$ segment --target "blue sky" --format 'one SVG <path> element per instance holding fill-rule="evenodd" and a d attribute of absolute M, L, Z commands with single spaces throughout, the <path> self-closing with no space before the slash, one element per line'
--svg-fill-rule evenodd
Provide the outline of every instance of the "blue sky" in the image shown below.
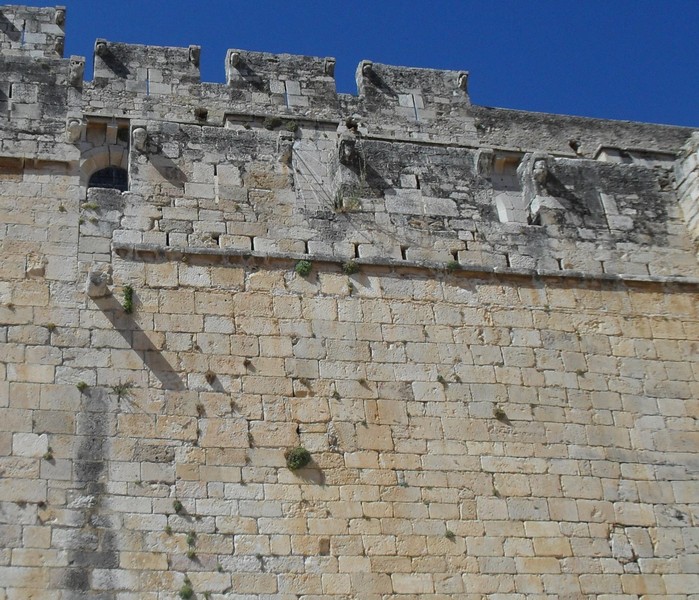
<path fill-rule="evenodd" d="M 231 48 L 337 57 L 336 79 L 339 91 L 355 93 L 354 70 L 362 58 L 390 64 L 470 71 L 470 95 L 475 104 L 537 111 L 694 126 L 699 126 L 699 2 L 695 0 L 528 0 L 499 0 L 495 2 L 463 0 L 354 0 L 350 2 L 330 0 L 258 0 L 254 2 L 226 0 L 62 0 L 68 10 L 66 53 L 86 55 L 90 64 L 94 39 L 161 45 L 202 45 L 202 80 L 223 82 L 225 49 Z M 42 6 L 48 3 L 24 0 L 24 4 Z"/>

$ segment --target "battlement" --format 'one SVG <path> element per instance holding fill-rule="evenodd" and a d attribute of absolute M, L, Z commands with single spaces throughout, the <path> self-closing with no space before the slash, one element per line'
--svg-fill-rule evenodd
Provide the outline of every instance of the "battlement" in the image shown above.
<path fill-rule="evenodd" d="M 24 6 L 0 6 L 0 53 L 5 56 L 18 55 L 23 55 L 35 57 L 63 57 L 65 33 L 66 9 L 62 5 L 54 8 L 39 8 Z"/>
<path fill-rule="evenodd" d="M 236 90 L 262 94 L 269 94 L 278 99 L 280 106 L 287 107 L 309 107 L 311 100 L 321 97 L 331 98 L 336 94 L 334 74 L 335 68 L 335 59 L 281 54 L 273 54 L 232 49 L 226 54 L 226 76 L 229 86 Z"/>
<path fill-rule="evenodd" d="M 114 87 L 116 81 L 123 82 L 123 90 L 150 95 L 172 94 L 178 85 L 196 84 L 200 82 L 200 49 L 197 45 L 186 48 L 160 47 L 108 42 L 99 38 L 95 43 L 94 56 L 94 77 L 97 84 L 104 80 L 109 80 L 109 84 Z"/>
<path fill-rule="evenodd" d="M 177 48 L 95 41 L 93 82 L 83 82 L 84 60 L 37 47 L 62 32 L 65 10 L 3 7 L 4 30 L 0 87 L 0 122 L 5 133 L 0 152 L 8 159 L 54 160 L 76 164 L 84 198 L 96 171 L 123 168 L 126 188 L 146 213 L 156 207 L 159 219 L 125 220 L 110 232 L 110 242 L 185 248 L 201 247 L 370 260 L 449 262 L 492 269 L 513 268 L 611 275 L 697 276 L 692 241 L 671 183 L 675 156 L 692 132 L 688 129 L 473 107 L 468 97 L 468 72 L 407 68 L 362 61 L 357 70 L 358 96 L 336 93 L 335 59 L 229 49 L 225 58 L 226 84 L 201 83 L 198 46 Z M 19 39 L 18 30 L 44 32 L 42 38 Z M 683 209 L 693 224 L 692 202 L 683 191 Z"/>
<path fill-rule="evenodd" d="M 445 71 L 384 65 L 365 60 L 360 63 L 355 74 L 360 97 L 370 110 L 382 107 L 392 108 L 395 114 L 419 121 L 449 114 L 450 109 L 454 106 L 469 106 L 469 101 L 467 89 L 468 73 L 464 71 Z"/>

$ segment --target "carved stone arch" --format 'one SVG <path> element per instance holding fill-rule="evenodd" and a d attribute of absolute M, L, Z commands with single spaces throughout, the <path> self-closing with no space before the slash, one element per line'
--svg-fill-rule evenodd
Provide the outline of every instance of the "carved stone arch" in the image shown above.
<path fill-rule="evenodd" d="M 116 144 L 111 144 L 93 148 L 83 154 L 81 161 L 80 180 L 81 188 L 86 192 L 91 178 L 95 173 L 111 168 L 109 167 L 120 169 L 128 173 L 128 148 L 124 146 Z"/>

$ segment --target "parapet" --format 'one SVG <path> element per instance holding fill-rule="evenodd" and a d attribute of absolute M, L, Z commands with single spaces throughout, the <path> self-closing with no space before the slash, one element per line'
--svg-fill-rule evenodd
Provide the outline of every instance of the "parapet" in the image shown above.
<path fill-rule="evenodd" d="M 200 46 L 190 46 L 186 48 L 174 47 L 162 47 L 109 42 L 100 38 L 95 42 L 94 57 L 94 80 L 111 80 L 112 84 L 123 80 L 125 90 L 149 94 L 172 94 L 178 85 L 196 84 L 200 82 Z"/>
<path fill-rule="evenodd" d="M 365 121 L 371 124 L 372 129 L 383 136 L 399 139 L 410 138 L 425 141 L 451 141 L 461 144 L 476 144 L 474 120 L 469 113 L 470 103 L 467 90 L 468 75 L 467 71 L 456 71 L 405 67 L 386 65 L 363 59 L 356 70 L 358 93 L 356 109 Z"/>
<path fill-rule="evenodd" d="M 371 109 L 391 108 L 399 114 L 416 120 L 433 118 L 448 113 L 454 108 L 465 108 L 470 104 L 467 89 L 468 73 L 464 71 L 441 70 L 403 67 L 380 64 L 364 59 L 359 65 L 356 72 L 356 78 L 360 99 Z"/>
<path fill-rule="evenodd" d="M 0 6 L 0 51 L 4 56 L 17 55 L 40 57 L 61 58 L 63 54 L 65 33 L 66 8 L 60 5 L 54 8 L 42 8 L 11 5 L 13 6 Z"/>
<path fill-rule="evenodd" d="M 335 66 L 335 59 L 330 57 L 325 58 L 284 54 L 273 54 L 232 49 L 227 52 L 226 61 L 226 73 L 228 85 L 235 90 L 249 93 L 253 96 L 257 95 L 268 96 L 279 106 L 291 108 L 300 108 L 336 101 L 336 90 L 334 74 Z"/>
<path fill-rule="evenodd" d="M 0 59 L 0 158 L 64 161 L 76 170 L 76 184 L 88 198 L 93 174 L 120 176 L 120 186 L 150 217 L 124 221 L 110 241 L 161 245 L 165 248 L 217 248 L 221 251 L 287 252 L 344 259 L 449 262 L 498 269 L 529 269 L 631 276 L 694 276 L 698 271 L 691 244 L 697 239 L 696 148 L 688 149 L 675 183 L 671 179 L 674 156 L 693 132 L 685 128 L 598 120 L 472 106 L 468 95 L 468 72 L 393 66 L 362 60 L 357 70 L 358 96 L 336 93 L 335 59 L 230 49 L 225 57 L 226 83 L 200 83 L 200 46 L 163 47 L 96 40 L 94 55 L 94 81 L 83 84 L 83 58 L 62 59 L 53 51 L 41 55 L 15 32 L 35 30 L 62 32 L 63 10 L 4 7 Z"/>

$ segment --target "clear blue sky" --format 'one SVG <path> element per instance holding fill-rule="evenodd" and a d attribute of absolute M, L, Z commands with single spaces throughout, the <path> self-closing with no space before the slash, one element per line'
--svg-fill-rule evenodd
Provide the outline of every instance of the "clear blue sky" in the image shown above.
<path fill-rule="evenodd" d="M 66 54 L 86 55 L 90 65 L 94 38 L 145 44 L 185 46 L 192 44 L 202 45 L 202 80 L 223 82 L 225 49 L 231 48 L 337 57 L 336 79 L 339 91 L 355 93 L 354 71 L 361 58 L 395 65 L 470 70 L 470 95 L 475 104 L 537 111 L 694 126 L 699 127 L 699 0 L 498 0 L 494 1 L 448 0 L 342 0 L 257 0 L 253 2 L 228 0 L 62 0 L 68 9 Z M 22 3 L 41 6 L 47 2 L 26 1 Z"/>

